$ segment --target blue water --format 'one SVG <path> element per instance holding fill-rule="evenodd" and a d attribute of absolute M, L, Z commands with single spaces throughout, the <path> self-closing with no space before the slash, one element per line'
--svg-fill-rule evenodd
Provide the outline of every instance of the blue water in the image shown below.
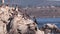
<path fill-rule="evenodd" d="M 29 7 L 36 6 L 44 6 L 51 5 L 60 6 L 60 1 L 53 1 L 41 0 L 5 0 L 5 3 L 16 4 L 24 7 L 29 6 Z"/>
<path fill-rule="evenodd" d="M 48 23 L 56 24 L 60 29 L 60 18 L 36 18 L 38 25 L 39 28 L 45 24 Z"/>

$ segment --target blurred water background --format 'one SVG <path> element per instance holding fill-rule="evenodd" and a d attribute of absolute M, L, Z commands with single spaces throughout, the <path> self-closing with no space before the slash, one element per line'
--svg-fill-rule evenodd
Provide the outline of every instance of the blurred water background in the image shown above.
<path fill-rule="evenodd" d="M 56 24 L 60 29 L 60 18 L 36 18 L 38 25 L 39 28 L 45 24 L 48 23 Z"/>
<path fill-rule="evenodd" d="M 50 5 L 56 6 L 60 6 L 60 1 L 56 0 L 58 1 L 55 0 L 55 1 L 50 0 L 52 1 L 46 0 L 5 0 L 5 5 L 7 3 L 11 5 L 12 4 L 16 4 L 22 7 L 27 7 L 27 6 L 31 7 L 38 6 L 50 6 L 48 5 L 52 6 Z M 0 0 L 0 1 L 1 1 L 2 0 Z"/>

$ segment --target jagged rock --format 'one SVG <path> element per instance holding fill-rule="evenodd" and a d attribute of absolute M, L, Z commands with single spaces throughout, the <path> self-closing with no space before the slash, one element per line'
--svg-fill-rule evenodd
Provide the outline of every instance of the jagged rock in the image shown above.
<path fill-rule="evenodd" d="M 4 21 L 0 21 L 0 34 L 6 34 L 7 33 L 6 28 L 6 24 L 4 23 L 2 22 Z"/>
<path fill-rule="evenodd" d="M 6 6 L 2 6 L 1 8 L 0 6 L 0 24 L 1 22 L 0 27 L 1 31 L 0 29 L 0 34 L 20 34 L 18 33 L 23 34 L 36 34 L 36 32 L 38 28 L 37 29 L 37 24 L 31 19 L 30 18 L 27 14 L 21 13 L 22 12 L 17 10 L 19 9 L 15 8 L 14 8 Z"/>
<path fill-rule="evenodd" d="M 0 7 L 0 25 L 1 29 L 0 27 L 1 31 L 0 29 L 0 34 L 6 34 L 7 32 L 7 27 L 8 29 L 7 24 L 11 21 L 7 20 L 11 17 L 11 13 L 9 12 L 10 8 L 7 6 L 4 6 Z"/>
<path fill-rule="evenodd" d="M 12 28 L 16 30 L 17 29 L 21 30 L 22 34 L 24 32 L 25 33 L 26 32 L 28 27 L 27 24 L 34 23 L 32 20 L 28 19 L 24 19 L 23 16 L 24 15 L 16 15 L 18 16 L 14 16 L 14 18 L 11 22 L 11 24 Z"/>
<path fill-rule="evenodd" d="M 46 23 L 48 24 L 44 24 L 44 26 L 40 29 L 42 30 L 46 33 L 44 34 L 57 34 L 57 31 L 59 31 L 58 34 L 60 32 L 59 28 L 54 24 Z"/>
<path fill-rule="evenodd" d="M 38 30 L 37 29 L 36 34 L 45 34 L 44 31 Z"/>
<path fill-rule="evenodd" d="M 44 25 L 44 27 L 43 28 L 39 30 L 38 26 L 37 25 L 36 21 L 33 21 L 28 14 L 22 12 L 23 10 L 21 12 L 20 8 L 16 7 L 18 8 L 14 7 L 16 8 L 7 6 L 3 6 L 1 7 L 0 8 L 0 34 L 47 34 L 53 30 L 53 31 L 59 31 L 60 33 L 60 31 L 56 25 L 52 24 L 48 24 Z M 57 30 L 55 30 L 55 29 L 56 29 Z"/>

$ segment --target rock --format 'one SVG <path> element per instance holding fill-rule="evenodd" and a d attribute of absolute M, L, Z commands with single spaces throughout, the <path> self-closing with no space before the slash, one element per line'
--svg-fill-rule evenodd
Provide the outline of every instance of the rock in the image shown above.
<path fill-rule="evenodd" d="M 6 34 L 7 32 L 6 28 L 6 24 L 4 23 L 2 22 L 4 21 L 0 21 L 0 34 Z"/>
<path fill-rule="evenodd" d="M 46 34 L 50 34 L 54 33 L 54 34 L 58 31 L 56 30 L 60 31 L 58 30 L 59 28 L 54 24 L 46 23 L 48 24 L 45 24 L 42 28 L 42 29 L 45 33 Z"/>
<path fill-rule="evenodd" d="M 36 34 L 46 34 L 43 32 L 45 31 L 37 30 Z"/>
<path fill-rule="evenodd" d="M 1 26 L 0 30 L 1 28 L 0 33 L 1 34 L 7 34 L 7 29 L 8 27 L 7 26 L 10 21 L 8 20 L 11 16 L 10 17 L 11 13 L 12 12 L 9 12 L 10 8 L 7 6 L 4 6 L 0 7 L 0 28 Z M 2 32 L 3 32 L 4 33 L 2 33 Z"/>
<path fill-rule="evenodd" d="M 60 31 L 56 25 L 54 24 L 49 24 L 49 23 L 44 25 L 42 29 L 39 30 L 38 25 L 37 27 L 37 23 L 34 23 L 37 21 L 33 21 L 28 14 L 21 12 L 24 10 L 17 10 L 21 8 L 16 7 L 14 8 L 15 7 L 2 6 L 1 8 L 0 6 L 0 34 L 48 34 L 53 30 L 54 31 L 59 31 L 60 33 Z M 3 11 L 3 9 L 4 9 L 4 10 Z M 55 30 L 55 29 L 56 29 L 57 30 Z"/>

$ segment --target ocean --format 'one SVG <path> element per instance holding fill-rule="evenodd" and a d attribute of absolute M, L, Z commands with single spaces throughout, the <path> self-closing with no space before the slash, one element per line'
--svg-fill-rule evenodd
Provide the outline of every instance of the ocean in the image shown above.
<path fill-rule="evenodd" d="M 60 18 L 36 18 L 37 23 L 39 28 L 41 27 L 45 24 L 49 23 L 54 24 L 59 27 L 57 28 L 60 28 Z"/>
<path fill-rule="evenodd" d="M 39 6 L 50 6 L 48 5 L 52 6 L 50 5 L 56 6 L 60 6 L 60 1 L 55 1 L 43 0 L 5 0 L 5 4 L 8 4 L 6 3 L 11 4 L 15 4 L 16 6 L 16 4 L 22 7 L 26 7 L 29 6 L 27 7 Z M 2 0 L 0 0 L 0 1 L 1 1 Z"/>

